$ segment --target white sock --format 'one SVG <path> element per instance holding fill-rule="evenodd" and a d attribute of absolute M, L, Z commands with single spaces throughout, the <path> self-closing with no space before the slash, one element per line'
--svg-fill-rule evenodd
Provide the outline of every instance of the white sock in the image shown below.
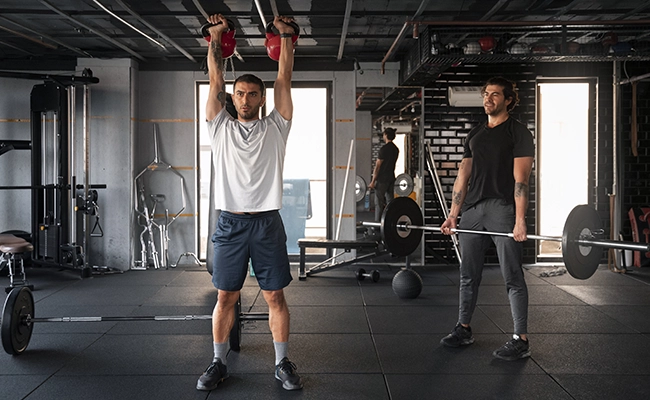
<path fill-rule="evenodd" d="M 274 343 L 275 353 L 275 365 L 278 365 L 282 360 L 284 358 L 288 356 L 288 342 L 275 342 L 274 340 L 273 345 Z"/>
<path fill-rule="evenodd" d="M 213 342 L 214 354 L 213 363 L 218 357 L 225 366 L 226 364 L 226 358 L 228 350 L 228 342 L 220 343 Z"/>

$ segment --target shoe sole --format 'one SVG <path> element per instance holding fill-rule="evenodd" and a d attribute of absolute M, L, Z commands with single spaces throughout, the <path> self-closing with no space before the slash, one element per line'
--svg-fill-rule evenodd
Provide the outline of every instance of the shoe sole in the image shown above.
<path fill-rule="evenodd" d="M 303 385 L 301 380 L 299 385 L 293 385 L 287 381 L 282 381 L 282 380 L 276 373 L 275 375 L 276 379 L 282 382 L 282 387 L 286 390 L 299 390 L 303 388 Z"/>
<path fill-rule="evenodd" d="M 212 386 L 209 387 L 205 386 L 201 386 L 197 384 L 196 389 L 202 391 L 210 391 L 216 389 L 219 384 L 229 377 L 229 375 L 227 375 L 223 377 Z"/>
<path fill-rule="evenodd" d="M 507 361 L 514 361 L 520 359 L 527 358 L 531 356 L 531 352 L 529 351 L 525 351 L 527 352 L 511 357 L 507 357 L 498 355 L 495 350 L 495 352 L 493 352 L 493 356 L 496 358 Z"/>

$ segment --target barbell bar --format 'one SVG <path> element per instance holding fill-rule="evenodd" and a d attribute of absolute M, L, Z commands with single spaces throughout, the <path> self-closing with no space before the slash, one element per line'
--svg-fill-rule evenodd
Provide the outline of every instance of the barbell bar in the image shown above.
<path fill-rule="evenodd" d="M 597 240 L 592 236 L 588 237 L 584 237 L 573 241 L 575 243 L 586 246 L 597 246 L 607 248 L 626 249 L 630 250 L 649 251 L 648 245 L 637 243 L 612 240 Z M 451 231 L 455 233 L 461 233 L 508 237 L 514 238 L 514 234 L 510 233 L 472 230 L 464 229 L 452 228 Z M 433 226 L 425 226 L 413 225 L 402 223 L 396 223 L 396 228 L 402 231 L 415 230 L 431 231 L 442 232 L 442 228 Z M 554 241 L 557 242 L 562 242 L 562 237 L 556 236 L 532 235 L 528 234 L 526 239 Z M 362 222 L 363 226 L 374 227 L 381 228 L 382 224 L 378 222 Z"/>
<path fill-rule="evenodd" d="M 11 290 L 5 301 L 2 313 L 2 320 L 0 328 L 0 334 L 3 347 L 8 354 L 19 355 L 25 351 L 29 343 L 35 323 L 50 322 L 115 322 L 138 321 L 178 321 L 211 320 L 213 315 L 192 315 L 158 316 L 85 316 L 74 317 L 70 316 L 56 317 L 35 317 L 33 296 L 31 290 L 27 287 L 18 287 Z M 232 350 L 238 351 L 240 347 L 241 332 L 243 321 L 258 320 L 268 320 L 268 313 L 262 312 L 253 312 L 245 313 L 241 312 L 241 302 L 239 298 L 235 306 L 235 323 L 230 333 L 230 345 Z"/>
<path fill-rule="evenodd" d="M 562 243 L 562 252 L 563 260 L 569 274 L 578 279 L 587 279 L 595 273 L 601 260 L 602 252 L 595 251 L 594 248 L 610 248 L 650 252 L 650 244 L 610 240 L 597 239 L 597 235 L 603 234 L 600 218 L 596 210 L 586 205 L 578 205 L 572 209 L 565 222 L 562 236 L 527 235 L 528 239 L 553 241 Z M 397 256 L 407 256 L 418 248 L 424 231 L 442 232 L 440 227 L 428 226 L 424 225 L 421 210 L 415 201 L 407 197 L 398 197 L 388 203 L 383 213 L 381 222 L 362 222 L 363 226 L 380 227 L 382 239 L 388 251 Z M 513 233 L 484 231 L 454 228 L 451 232 L 465 234 L 474 234 L 494 236 L 514 237 Z"/>

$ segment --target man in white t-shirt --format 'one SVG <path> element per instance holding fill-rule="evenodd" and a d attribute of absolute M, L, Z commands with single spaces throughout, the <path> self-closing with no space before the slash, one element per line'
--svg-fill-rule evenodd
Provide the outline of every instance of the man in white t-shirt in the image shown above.
<path fill-rule="evenodd" d="M 229 335 L 234 322 L 234 308 L 247 275 L 249 258 L 265 299 L 269 306 L 269 323 L 275 350 L 275 376 L 286 390 L 302 389 L 303 385 L 295 365 L 288 359 L 289 313 L 283 290 L 292 280 L 286 246 L 286 234 L 279 212 L 282 205 L 283 165 L 292 116 L 291 80 L 294 60 L 293 53 L 291 18 L 277 16 L 272 23 L 280 33 L 281 45 L 277 78 L 274 84 L 274 108 L 268 116 L 260 119 L 260 110 L 266 101 L 264 82 L 257 77 L 248 73 L 235 80 L 232 98 L 237 114 L 236 120 L 227 112 L 223 60 L 220 46 L 222 33 L 228 29 L 227 19 L 219 14 L 208 17 L 208 21 L 215 25 L 209 29 L 211 37 L 207 58 L 210 88 L 206 111 L 213 155 L 215 182 L 215 208 L 221 211 L 212 239 L 214 245 L 213 282 L 218 291 L 218 300 L 213 313 L 213 334 L 214 356 L 212 362 L 197 382 L 197 390 L 212 390 L 228 376 L 226 362 Z"/>

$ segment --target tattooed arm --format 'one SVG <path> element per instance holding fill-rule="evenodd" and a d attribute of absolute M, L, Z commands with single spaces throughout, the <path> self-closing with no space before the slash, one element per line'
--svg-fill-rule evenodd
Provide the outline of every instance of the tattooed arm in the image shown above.
<path fill-rule="evenodd" d="M 514 194 L 515 208 L 516 214 L 515 221 L 515 225 L 513 229 L 513 233 L 515 241 L 525 241 L 527 238 L 527 229 L 525 217 L 527 211 L 529 198 L 529 179 L 533 163 L 533 157 L 519 157 L 514 159 L 514 169 L 513 173 L 515 182 Z"/>
<path fill-rule="evenodd" d="M 214 24 L 221 23 L 210 28 L 211 39 L 208 46 L 208 52 L 207 59 L 210 89 L 209 88 L 208 100 L 206 106 L 206 117 L 208 121 L 212 120 L 225 106 L 226 98 L 224 75 L 224 62 L 222 57 L 221 42 L 222 33 L 226 30 L 228 26 L 226 18 L 220 14 L 212 15 L 208 18 L 209 22 Z"/>
<path fill-rule="evenodd" d="M 457 176 L 453 186 L 451 206 L 448 219 L 441 225 L 441 233 L 448 235 L 452 234 L 451 229 L 456 228 L 457 224 L 457 218 L 461 210 L 462 205 L 466 196 L 472 167 L 472 158 L 463 158 L 460 164 Z"/>

